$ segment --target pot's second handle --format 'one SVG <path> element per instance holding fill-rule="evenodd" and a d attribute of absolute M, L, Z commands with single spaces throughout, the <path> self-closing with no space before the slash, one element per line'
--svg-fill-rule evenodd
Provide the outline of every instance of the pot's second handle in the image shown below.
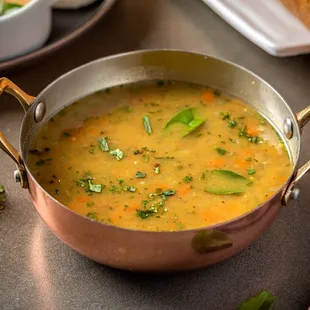
<path fill-rule="evenodd" d="M 293 199 L 297 198 L 299 194 L 299 190 L 295 187 L 296 185 L 302 178 L 306 173 L 310 171 L 310 161 L 308 161 L 308 162 L 298 169 L 287 187 L 282 200 L 283 205 L 287 205 L 290 200 Z M 305 126 L 310 119 L 310 106 L 308 106 L 308 107 L 296 114 L 297 121 L 299 126 L 300 130 Z"/>
<path fill-rule="evenodd" d="M 27 179 L 24 166 L 21 157 L 19 153 L 6 139 L 0 130 L 0 148 L 6 153 L 14 160 L 17 165 L 16 178 L 20 178 L 21 185 L 23 188 L 27 188 Z M 0 78 L 0 96 L 4 91 L 12 95 L 19 101 L 23 108 L 25 112 L 26 112 L 34 100 L 36 98 L 27 94 L 23 91 L 16 85 L 7 78 Z"/>

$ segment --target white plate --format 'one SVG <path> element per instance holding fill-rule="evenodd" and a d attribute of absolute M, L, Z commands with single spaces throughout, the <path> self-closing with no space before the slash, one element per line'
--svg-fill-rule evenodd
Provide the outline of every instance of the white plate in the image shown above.
<path fill-rule="evenodd" d="M 277 56 L 290 56 L 300 54 L 310 53 L 310 31 L 307 27 L 285 8 L 283 4 L 278 0 L 202 0 L 214 11 L 233 27 L 254 43 L 270 54 Z"/>

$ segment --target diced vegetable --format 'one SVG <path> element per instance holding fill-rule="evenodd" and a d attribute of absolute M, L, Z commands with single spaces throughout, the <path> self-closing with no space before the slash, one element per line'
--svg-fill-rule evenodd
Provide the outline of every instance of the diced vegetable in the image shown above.
<path fill-rule="evenodd" d="M 145 178 L 146 177 L 146 173 L 145 173 L 138 171 L 136 173 L 136 178 Z"/>
<path fill-rule="evenodd" d="M 144 115 L 143 118 L 144 127 L 146 131 L 148 134 L 149 135 L 153 134 L 152 133 L 152 129 L 149 117 L 146 115 Z"/>
<path fill-rule="evenodd" d="M 109 150 L 108 139 L 108 137 L 101 137 L 97 139 L 99 146 L 101 150 L 101 151 L 106 152 L 110 151 Z"/>

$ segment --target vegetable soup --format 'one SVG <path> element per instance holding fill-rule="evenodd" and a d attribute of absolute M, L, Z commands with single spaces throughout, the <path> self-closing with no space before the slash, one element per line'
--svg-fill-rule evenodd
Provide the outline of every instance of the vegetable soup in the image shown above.
<path fill-rule="evenodd" d="M 246 213 L 267 200 L 278 191 L 291 174 L 292 166 L 285 146 L 270 123 L 250 106 L 236 98 L 230 97 L 210 88 L 186 83 L 167 81 L 157 81 L 116 87 L 98 92 L 76 102 L 59 112 L 44 125 L 34 139 L 27 160 L 32 172 L 42 187 L 56 199 L 76 212 L 95 220 L 122 227 L 142 230 L 171 231 L 202 227 L 227 221 Z"/>

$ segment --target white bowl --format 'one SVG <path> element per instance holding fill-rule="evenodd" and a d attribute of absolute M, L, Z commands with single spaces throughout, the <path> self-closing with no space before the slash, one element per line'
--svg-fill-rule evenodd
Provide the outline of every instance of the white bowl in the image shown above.
<path fill-rule="evenodd" d="M 6 15 L 0 16 L 0 61 L 1 61 L 13 58 L 40 48 L 48 39 L 51 29 L 51 24 L 52 6 L 56 0 L 32 0 L 23 7 Z"/>

